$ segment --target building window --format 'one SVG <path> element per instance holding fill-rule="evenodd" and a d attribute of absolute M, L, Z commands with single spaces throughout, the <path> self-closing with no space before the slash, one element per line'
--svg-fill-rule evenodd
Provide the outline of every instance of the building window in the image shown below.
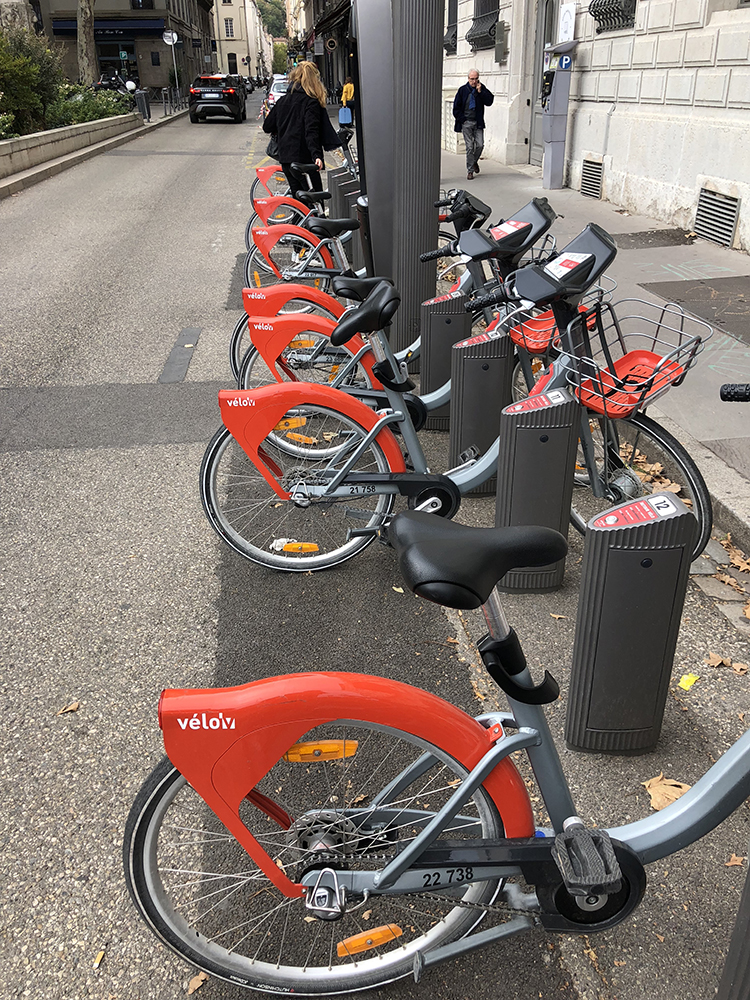
<path fill-rule="evenodd" d="M 234 34 L 233 19 L 231 18 L 224 18 L 225 38 L 233 38 Z"/>
<path fill-rule="evenodd" d="M 152 66 L 160 66 L 160 53 L 157 51 L 151 51 L 151 62 Z"/>
<path fill-rule="evenodd" d="M 591 0 L 588 11 L 597 23 L 596 33 L 632 28 L 635 26 L 635 10 L 637 0 Z"/>
<path fill-rule="evenodd" d="M 456 54 L 457 50 L 457 22 L 458 0 L 448 0 L 447 30 L 443 42 L 443 46 L 446 54 L 451 55 Z"/>
<path fill-rule="evenodd" d="M 154 10 L 154 0 L 130 0 L 130 5 L 131 9 L 138 10 Z"/>
<path fill-rule="evenodd" d="M 495 33 L 498 16 L 499 0 L 474 0 L 474 14 L 471 27 L 465 36 L 473 50 L 492 48 L 495 44 Z"/>

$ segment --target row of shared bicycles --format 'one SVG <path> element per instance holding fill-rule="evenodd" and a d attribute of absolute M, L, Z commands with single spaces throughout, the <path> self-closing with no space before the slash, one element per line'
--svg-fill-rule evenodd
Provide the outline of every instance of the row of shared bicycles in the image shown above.
<path fill-rule="evenodd" d="M 702 838 L 750 795 L 750 735 L 741 737 L 677 803 L 646 819 L 607 829 L 589 827 L 580 819 L 544 714 L 560 691 L 551 676 L 534 682 L 496 583 L 513 568 L 549 565 L 565 557 L 567 539 L 549 527 L 475 528 L 453 521 L 465 494 L 498 473 L 499 444 L 464 454 L 458 467 L 437 473 L 428 469 L 419 433 L 430 410 L 450 399 L 450 383 L 421 396 L 409 372 L 421 341 L 394 352 L 387 333 L 401 301 L 392 279 L 353 272 L 346 243 L 357 236 L 357 222 L 326 216 L 327 192 L 284 190 L 283 175 L 272 167 L 258 169 L 241 317 L 230 338 L 229 359 L 236 387 L 219 393 L 222 426 L 208 445 L 200 471 L 201 496 L 208 520 L 231 549 L 262 567 L 294 572 L 329 569 L 357 555 L 377 537 L 388 541 L 411 592 L 448 608 L 481 609 L 488 628 L 477 654 L 507 698 L 509 709 L 472 717 L 432 693 L 358 671 L 359 659 L 335 671 L 287 675 L 216 690 L 165 690 L 157 712 L 167 755 L 145 782 L 129 812 L 123 856 L 130 895 L 145 921 L 166 946 L 211 975 L 267 993 L 329 996 L 379 987 L 405 976 L 427 977 L 431 967 L 532 929 L 588 934 L 611 928 L 629 916 L 645 895 L 647 866 Z M 593 223 L 560 249 L 551 232 L 557 216 L 545 198 L 536 198 L 492 224 L 490 208 L 462 189 L 442 197 L 439 244 L 423 253 L 424 265 L 436 268 L 436 294 L 462 298 L 478 334 L 511 339 L 516 354 L 510 397 L 497 407 L 564 387 L 581 406 L 571 522 L 581 532 L 595 514 L 625 500 L 667 491 L 679 496 L 695 517 L 694 556 L 701 552 L 711 532 L 711 504 L 703 478 L 685 449 L 645 411 L 651 403 L 684 381 L 712 330 L 674 305 L 613 298 L 616 243 Z M 536 810 L 511 755 L 525 750 L 536 781 Z M 316 168 L 296 163 L 300 176 Z"/>

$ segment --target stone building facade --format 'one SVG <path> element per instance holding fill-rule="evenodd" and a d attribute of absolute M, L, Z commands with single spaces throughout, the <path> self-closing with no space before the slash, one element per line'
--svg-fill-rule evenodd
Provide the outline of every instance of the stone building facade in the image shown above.
<path fill-rule="evenodd" d="M 587 189 L 630 210 L 691 229 L 700 210 L 734 246 L 750 249 L 750 0 L 578 0 L 574 3 L 550 0 L 447 0 L 443 102 L 443 146 L 455 150 L 459 147 L 452 131 L 451 99 L 473 65 L 496 96 L 494 105 L 487 111 L 487 154 L 507 164 L 541 163 L 541 80 L 544 43 L 557 40 L 562 9 L 575 13 L 575 38 L 580 40 L 575 54 L 567 142 L 567 181 L 570 187 Z"/>

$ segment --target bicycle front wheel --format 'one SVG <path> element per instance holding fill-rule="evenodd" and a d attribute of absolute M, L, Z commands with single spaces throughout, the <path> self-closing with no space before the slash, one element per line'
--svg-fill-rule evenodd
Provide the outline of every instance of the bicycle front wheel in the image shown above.
<path fill-rule="evenodd" d="M 209 444 L 202 463 L 200 475 L 201 499 L 210 523 L 224 541 L 245 558 L 271 568 L 293 572 L 324 569 L 348 560 L 369 545 L 376 534 L 346 538 L 350 529 L 375 529 L 384 524 L 393 507 L 394 495 L 377 492 L 377 487 L 359 494 L 353 486 L 350 496 L 325 499 L 307 493 L 308 486 L 326 485 L 334 472 L 344 466 L 367 432 L 350 418 L 324 407 L 304 404 L 285 414 L 261 444 L 262 451 L 284 489 L 295 495 L 296 500 L 280 498 L 228 431 L 222 427 Z M 385 454 L 376 440 L 370 443 L 349 471 L 364 473 L 386 473 L 390 471 Z"/>
<path fill-rule="evenodd" d="M 415 955 L 467 934 L 483 916 L 481 907 L 492 902 L 498 892 L 498 880 L 474 881 L 473 868 L 456 868 L 452 885 L 439 888 L 438 895 L 378 895 L 365 900 L 352 897 L 343 916 L 330 922 L 311 917 L 302 899 L 285 897 L 256 866 L 166 757 L 148 778 L 134 802 L 126 826 L 124 845 L 125 876 L 134 904 L 159 938 L 187 961 L 220 978 L 250 988 L 308 996 L 342 994 L 385 984 L 412 973 Z M 350 719 L 318 726 L 294 746 L 327 745 L 341 748 L 338 758 L 316 761 L 288 751 L 255 788 L 249 788 L 239 814 L 251 833 L 291 879 L 298 882 L 311 867 L 341 866 L 351 870 L 380 870 L 422 830 L 466 777 L 464 768 L 437 747 L 395 728 Z M 502 822 L 493 803 L 480 787 L 445 832 L 465 844 L 503 836 Z"/>
<path fill-rule="evenodd" d="M 256 177 L 252 184 L 250 193 L 251 201 L 254 202 L 256 198 L 264 198 L 270 196 L 279 196 L 289 194 L 289 184 L 283 171 L 279 168 L 275 173 L 271 174 L 268 183 L 268 188 L 261 182 L 260 178 Z"/>
<path fill-rule="evenodd" d="M 289 224 L 298 225 L 307 215 L 292 205 L 288 205 L 280 204 L 271 214 L 268 219 L 268 225 L 279 224 Z M 245 230 L 245 243 L 247 251 L 251 250 L 254 245 L 252 237 L 252 229 L 265 225 L 255 211 L 247 223 Z"/>
<path fill-rule="evenodd" d="M 698 532 L 693 552 L 693 560 L 703 551 L 710 537 L 712 526 L 712 507 L 709 493 L 699 470 L 683 446 L 657 422 L 639 411 L 626 420 L 606 420 L 590 415 L 589 424 L 592 434 L 594 458 L 600 482 L 606 496 L 595 497 L 591 488 L 590 478 L 580 444 L 575 479 L 573 523 L 580 531 L 592 517 L 615 504 L 660 492 L 672 492 L 690 508 L 698 523 Z"/>

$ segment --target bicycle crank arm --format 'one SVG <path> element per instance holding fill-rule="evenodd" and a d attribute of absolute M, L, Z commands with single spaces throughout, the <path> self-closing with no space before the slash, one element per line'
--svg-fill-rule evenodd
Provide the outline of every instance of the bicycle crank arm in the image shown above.
<path fill-rule="evenodd" d="M 442 474 L 428 473 L 353 473 L 348 473 L 336 492 L 343 491 L 342 495 L 358 495 L 365 496 L 383 492 L 395 492 L 409 498 L 410 506 L 427 508 L 426 504 L 430 503 L 430 511 L 444 517 L 452 517 L 460 506 L 461 494 L 455 483 Z M 310 488 L 310 493 L 321 488 Z M 324 496 L 328 495 L 322 490 Z"/>

